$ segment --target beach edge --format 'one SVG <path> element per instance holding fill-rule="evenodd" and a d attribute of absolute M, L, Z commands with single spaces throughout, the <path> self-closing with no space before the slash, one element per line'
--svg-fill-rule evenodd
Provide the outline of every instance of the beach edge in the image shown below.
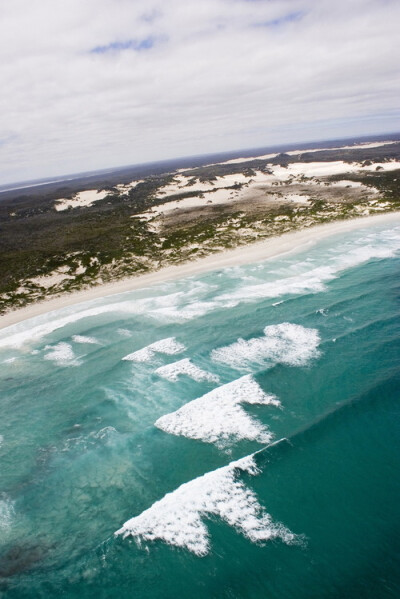
<path fill-rule="evenodd" d="M 400 219 L 400 211 L 396 211 L 345 220 L 334 221 L 284 233 L 280 235 L 228 250 L 211 254 L 205 257 L 162 268 L 153 272 L 97 285 L 93 287 L 49 298 L 8 312 L 0 316 L 0 330 L 36 316 L 88 301 L 149 287 L 169 281 L 231 267 L 254 263 L 276 257 L 280 255 L 295 251 L 299 251 L 306 246 L 311 246 L 321 240 L 342 233 L 364 228 L 369 226 L 389 223 L 394 220 Z"/>

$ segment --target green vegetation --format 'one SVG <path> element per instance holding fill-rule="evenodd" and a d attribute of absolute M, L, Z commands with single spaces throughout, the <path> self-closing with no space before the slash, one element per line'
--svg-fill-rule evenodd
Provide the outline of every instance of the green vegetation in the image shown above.
<path fill-rule="evenodd" d="M 0 313 L 49 296 L 157 269 L 163 266 L 262 239 L 313 224 L 357 216 L 379 210 L 400 210 L 400 171 L 371 170 L 366 172 L 345 175 L 345 179 L 360 182 L 379 191 L 372 203 L 371 195 L 362 190 L 357 195 L 353 190 L 339 189 L 330 184 L 343 179 L 343 175 L 326 177 L 321 185 L 306 186 L 312 181 L 304 177 L 276 183 L 279 188 L 271 184 L 265 200 L 259 198 L 245 202 L 219 205 L 211 203 L 215 189 L 202 193 L 195 189 L 196 182 L 212 182 L 221 176 L 242 173 L 251 180 L 259 171 L 268 172 L 267 161 L 255 159 L 242 163 L 210 165 L 187 170 L 188 184 L 178 193 L 157 200 L 157 191 L 173 181 L 174 173 L 152 175 L 128 191 L 121 191 L 116 187 L 118 180 L 116 174 L 113 181 L 104 181 L 101 188 L 109 191 L 106 197 L 90 206 L 57 212 L 54 206 L 57 199 L 71 197 L 76 192 L 64 186 L 51 191 L 26 193 L 0 202 Z M 290 162 L 336 160 L 350 158 L 373 164 L 400 157 L 400 143 L 367 150 L 321 151 L 292 156 L 281 154 L 268 162 L 287 166 Z M 157 205 L 201 195 L 205 198 L 202 208 L 180 211 L 176 217 L 144 218 L 143 214 Z M 297 193 L 312 196 L 308 203 L 285 202 L 285 194 L 290 193 L 294 185 Z M 238 191 L 244 184 L 234 184 L 225 188 Z"/>

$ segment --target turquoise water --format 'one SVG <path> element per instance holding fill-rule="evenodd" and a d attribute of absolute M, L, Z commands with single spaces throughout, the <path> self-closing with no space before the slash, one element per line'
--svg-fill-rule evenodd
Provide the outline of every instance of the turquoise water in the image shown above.
<path fill-rule="evenodd" d="M 227 598 L 379 598 L 400 596 L 400 223 L 398 219 L 390 225 L 361 229 L 262 263 L 228 269 L 82 304 L 41 316 L 0 332 L 0 598 L 46 597 Z"/>

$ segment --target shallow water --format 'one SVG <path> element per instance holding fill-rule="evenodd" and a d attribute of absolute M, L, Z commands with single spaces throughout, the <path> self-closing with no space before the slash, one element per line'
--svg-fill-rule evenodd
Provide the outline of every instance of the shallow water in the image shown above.
<path fill-rule="evenodd" d="M 44 315 L 0 332 L 0 597 L 158 597 L 225 598 L 396 597 L 400 595 L 399 543 L 400 455 L 399 381 L 400 317 L 400 225 L 397 218 L 392 225 L 378 226 L 327 239 L 308 250 L 252 265 L 228 269 L 94 301 Z"/>

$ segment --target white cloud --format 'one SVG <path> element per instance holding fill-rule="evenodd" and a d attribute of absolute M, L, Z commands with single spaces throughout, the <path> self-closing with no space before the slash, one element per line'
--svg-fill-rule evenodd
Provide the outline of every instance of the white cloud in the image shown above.
<path fill-rule="evenodd" d="M 393 131 L 399 128 L 398 24 L 400 17 L 400 4 L 394 0 L 321 0 L 315 3 L 310 0 L 153 0 L 68 0 L 8 0 L 2 5 L 0 17 L 0 75 L 2 83 L 0 98 L 0 156 L 3 182 L 188 155 L 293 141 Z"/>

